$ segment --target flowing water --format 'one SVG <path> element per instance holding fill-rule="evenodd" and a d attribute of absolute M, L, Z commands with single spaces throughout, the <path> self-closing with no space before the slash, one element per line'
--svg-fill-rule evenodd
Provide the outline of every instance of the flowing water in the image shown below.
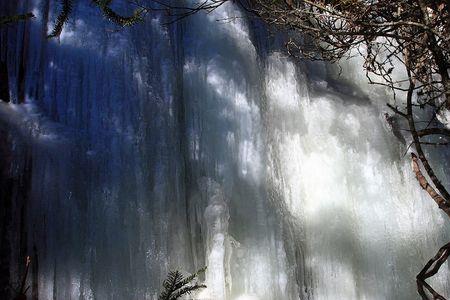
<path fill-rule="evenodd" d="M 0 0 L 1 12 L 34 11 L 36 19 L 0 30 L 2 68 L 7 70 L 11 101 L 0 106 L 2 237 L 2 283 L 17 281 L 24 256 L 30 255 L 33 262 L 28 279 L 33 299 L 156 299 L 163 279 L 171 268 L 191 272 L 208 264 L 204 280 L 207 287 L 195 299 L 234 300 L 349 299 L 416 299 L 415 276 L 426 262 L 450 237 L 447 219 L 419 187 L 411 171 L 405 145 L 384 122 L 386 92 L 366 85 L 357 62 L 345 62 L 343 75 L 337 76 L 333 67 L 320 63 L 295 62 L 282 53 L 283 34 L 270 33 L 257 20 L 247 19 L 230 2 L 209 15 L 199 14 L 167 27 L 164 14 L 151 14 L 144 23 L 120 31 L 108 22 L 86 1 L 78 1 L 60 39 L 47 41 L 43 36 L 51 28 L 58 6 L 51 0 Z M 432 283 L 440 291 L 450 293 L 448 268 L 446 264 Z M 442 171 L 448 167 L 448 153 L 433 151 L 444 184 L 450 180 Z M 130 11 L 125 5 L 115 8 Z"/>

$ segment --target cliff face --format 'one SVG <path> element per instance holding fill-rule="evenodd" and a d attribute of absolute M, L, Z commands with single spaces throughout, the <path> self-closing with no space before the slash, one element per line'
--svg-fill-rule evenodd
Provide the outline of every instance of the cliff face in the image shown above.
<path fill-rule="evenodd" d="M 332 78 L 325 65 L 295 63 L 279 53 L 278 36 L 272 37 L 256 21 L 243 19 L 239 10 L 230 3 L 209 15 L 198 15 L 171 26 L 164 26 L 166 16 L 155 14 L 133 28 L 118 29 L 105 20 L 87 1 L 78 1 L 71 19 L 58 40 L 47 40 L 45 36 L 58 8 L 53 0 L 0 1 L 0 11 L 34 11 L 35 20 L 0 29 L 0 102 L 0 154 L 1 256 L 0 285 L 5 287 L 19 278 L 27 255 L 31 256 L 33 264 L 28 279 L 34 299 L 156 299 L 162 281 L 169 269 L 192 271 L 209 264 L 206 280 L 209 287 L 199 297 L 220 300 L 247 299 L 413 299 L 415 295 L 414 278 L 429 254 L 449 237 L 442 216 L 417 185 L 406 161 L 402 160 L 403 147 L 383 125 L 380 96 L 360 84 L 360 74 L 348 72 L 346 81 Z M 119 4 L 115 8 L 126 13 L 131 7 Z M 0 298 L 8 299 L 10 294 L 3 287 Z M 449 289 L 443 279 L 440 288 Z"/>

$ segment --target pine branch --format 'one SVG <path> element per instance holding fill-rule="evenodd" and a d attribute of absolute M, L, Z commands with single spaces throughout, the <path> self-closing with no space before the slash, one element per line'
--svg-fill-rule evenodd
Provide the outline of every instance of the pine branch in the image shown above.
<path fill-rule="evenodd" d="M 167 277 L 163 283 L 164 290 L 161 294 L 159 298 L 159 300 L 170 300 L 173 293 L 175 292 L 176 288 L 175 288 L 180 281 L 184 279 L 183 278 L 182 274 L 178 271 L 170 271 Z"/>
<path fill-rule="evenodd" d="M 27 14 L 23 14 L 8 16 L 1 16 L 0 19 L 0 26 L 6 25 L 12 23 L 21 21 L 25 21 L 29 19 L 34 17 L 34 14 L 32 13 L 25 13 Z"/>
<path fill-rule="evenodd" d="M 129 16 L 124 16 L 120 15 L 110 8 L 109 6 L 113 0 L 92 0 L 95 5 L 97 5 L 102 12 L 105 18 L 118 25 L 124 27 L 130 26 L 134 25 L 142 20 L 142 15 L 147 11 L 144 9 L 138 9 L 134 11 L 133 15 Z"/>
<path fill-rule="evenodd" d="M 190 283 L 198 277 L 198 275 L 203 273 L 206 271 L 207 267 L 203 267 L 205 268 L 200 269 L 194 273 L 187 277 L 183 279 L 176 285 L 175 290 L 179 289 L 184 286 L 185 286 Z"/>
<path fill-rule="evenodd" d="M 66 22 L 67 22 L 72 11 L 73 5 L 72 0 L 61 0 L 61 3 L 62 9 L 56 20 L 54 27 L 52 31 L 47 37 L 47 38 L 51 39 L 49 38 L 59 37 L 61 33 Z"/>
<path fill-rule="evenodd" d="M 164 289 L 161 293 L 158 299 L 161 300 L 175 300 L 183 296 L 204 288 L 206 288 L 206 285 L 196 283 L 189 285 L 192 281 L 196 279 L 198 275 L 205 272 L 206 266 L 196 272 L 184 278 L 182 274 L 178 271 L 170 271 L 163 283 L 163 287 Z"/>
<path fill-rule="evenodd" d="M 200 284 L 196 284 L 192 286 L 187 286 L 176 291 L 170 298 L 170 300 L 176 300 L 185 295 L 188 295 L 195 291 L 205 288 L 206 288 L 206 285 Z"/>

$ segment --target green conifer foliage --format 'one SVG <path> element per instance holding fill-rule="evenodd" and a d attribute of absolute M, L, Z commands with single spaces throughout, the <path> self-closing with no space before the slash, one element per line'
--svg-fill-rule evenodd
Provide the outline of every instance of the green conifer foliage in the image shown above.
<path fill-rule="evenodd" d="M 21 14 L 9 16 L 0 16 L 0 26 L 6 25 L 12 23 L 20 21 L 24 21 L 34 17 L 35 16 L 31 13 L 26 13 L 28 14 Z"/>
<path fill-rule="evenodd" d="M 123 16 L 117 13 L 110 7 L 112 0 L 92 0 L 92 3 L 99 9 L 100 9 L 105 18 L 117 25 L 123 27 L 131 26 L 141 21 L 143 16 L 146 11 L 145 9 L 136 9 L 131 16 Z M 73 0 L 60 0 L 61 7 L 61 11 L 57 17 L 52 32 L 46 37 L 51 38 L 59 37 L 72 12 L 73 6 Z"/>
<path fill-rule="evenodd" d="M 131 26 L 141 21 L 142 21 L 142 16 L 146 10 L 143 9 L 138 9 L 134 11 L 133 15 L 129 16 L 124 16 L 120 15 L 110 8 L 110 3 L 111 5 L 112 0 L 93 0 L 93 3 L 99 7 L 105 17 L 112 22 L 122 27 Z"/>
<path fill-rule="evenodd" d="M 185 277 L 178 271 L 171 271 L 163 283 L 163 290 L 159 296 L 158 300 L 175 300 L 185 295 L 191 294 L 192 292 L 197 291 L 201 289 L 206 288 L 206 285 L 197 283 L 198 282 L 192 282 L 197 279 L 198 275 L 206 271 L 206 266 L 196 272 L 186 277 Z"/>
<path fill-rule="evenodd" d="M 72 0 L 61 0 L 61 4 L 62 8 L 60 14 L 57 16 L 56 21 L 54 27 L 52 31 L 47 37 L 50 38 L 59 37 L 61 33 L 66 22 L 67 22 L 72 11 L 73 4 Z"/>

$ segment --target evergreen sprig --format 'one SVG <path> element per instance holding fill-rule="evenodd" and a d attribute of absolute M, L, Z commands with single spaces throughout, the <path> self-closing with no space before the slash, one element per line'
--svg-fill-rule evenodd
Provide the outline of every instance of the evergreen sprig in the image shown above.
<path fill-rule="evenodd" d="M 112 9 L 110 7 L 112 0 L 92 0 L 94 4 L 98 6 L 98 7 L 102 12 L 105 18 L 118 25 L 123 27 L 130 26 L 134 25 L 139 22 L 142 21 L 142 17 L 146 9 L 138 9 L 134 11 L 133 15 L 129 16 L 123 16 L 117 13 Z"/>
<path fill-rule="evenodd" d="M 71 0 L 61 0 L 61 4 L 62 8 L 60 14 L 57 16 L 56 21 L 52 32 L 46 37 L 49 38 L 59 37 L 61 33 L 66 22 L 67 22 L 72 11 L 73 5 L 73 1 Z"/>
<path fill-rule="evenodd" d="M 186 277 L 185 277 L 178 271 L 170 271 L 167 277 L 163 283 L 163 287 L 164 289 L 159 296 L 158 300 L 175 300 L 185 295 L 191 294 L 193 292 L 201 289 L 206 288 L 206 285 L 195 282 L 191 284 L 197 278 L 199 274 L 206 272 L 206 266 L 196 272 Z"/>
<path fill-rule="evenodd" d="M 110 6 L 112 0 L 92 0 L 92 3 L 96 5 L 101 11 L 105 18 L 118 25 L 122 27 L 132 26 L 141 21 L 142 21 L 143 15 L 146 11 L 145 9 L 139 9 L 135 10 L 131 16 L 123 16 L 115 12 Z M 73 6 L 73 0 L 61 0 L 61 11 L 57 17 L 54 27 L 52 31 L 47 37 L 52 38 L 59 37 L 72 12 Z M 10 19 L 0 19 L 0 25 L 11 22 L 16 21 L 16 19 L 8 20 Z"/>
<path fill-rule="evenodd" d="M 34 17 L 34 14 L 32 13 L 28 13 L 24 14 L 21 14 L 9 16 L 0 16 L 0 26 L 9 24 L 14 22 L 23 21 L 27 20 Z"/>

